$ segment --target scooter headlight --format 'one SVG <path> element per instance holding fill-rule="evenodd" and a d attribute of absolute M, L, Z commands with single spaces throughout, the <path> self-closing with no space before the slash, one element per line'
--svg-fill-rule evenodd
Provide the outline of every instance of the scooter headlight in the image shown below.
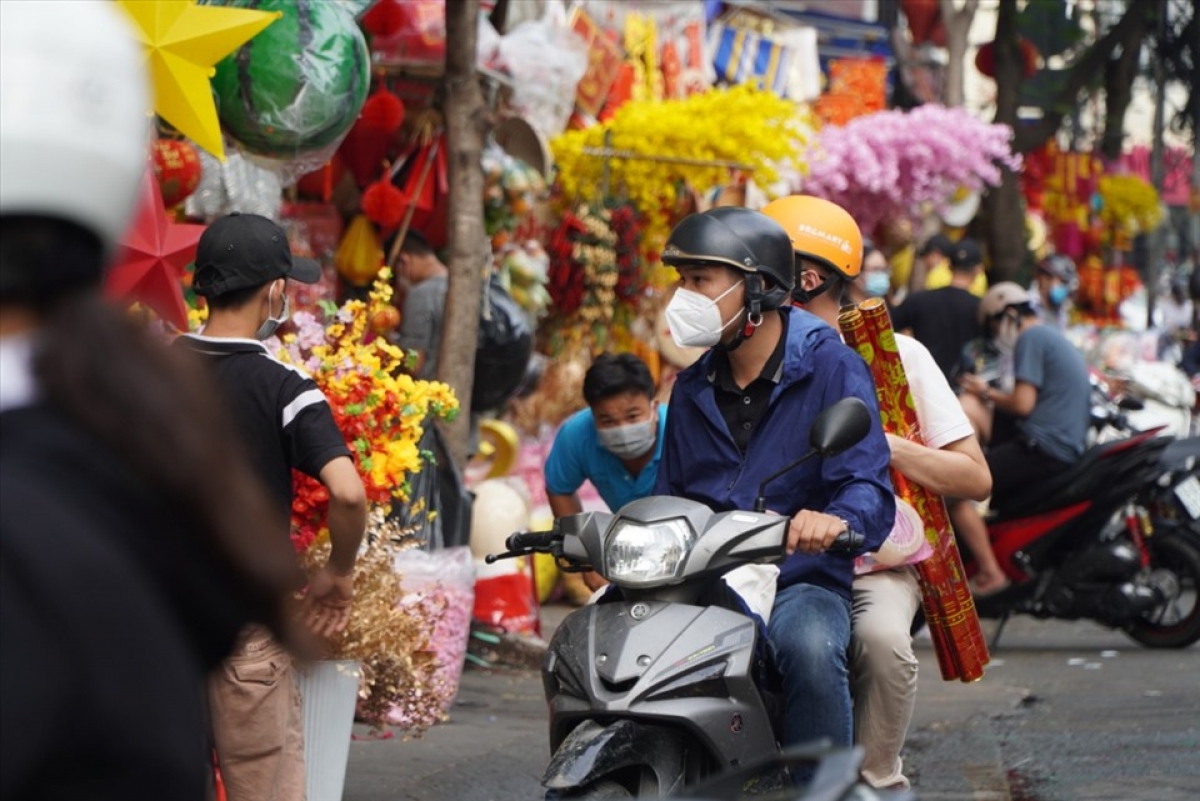
<path fill-rule="evenodd" d="M 607 537 L 604 552 L 605 576 L 614 583 L 639 586 L 667 583 L 679 575 L 687 555 L 696 540 L 696 536 L 688 522 L 681 518 L 646 524 L 623 520 L 618 521 Z"/>

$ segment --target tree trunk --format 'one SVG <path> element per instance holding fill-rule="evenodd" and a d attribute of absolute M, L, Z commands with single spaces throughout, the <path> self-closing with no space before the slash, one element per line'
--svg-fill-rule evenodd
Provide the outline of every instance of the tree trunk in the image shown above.
<path fill-rule="evenodd" d="M 1124 119 L 1132 98 L 1132 85 L 1138 73 L 1139 61 L 1149 22 L 1147 15 L 1133 15 L 1134 23 L 1131 27 L 1127 37 L 1122 43 L 1122 52 L 1118 58 L 1107 61 L 1104 68 L 1105 106 L 1105 124 L 1100 150 L 1105 159 L 1114 160 L 1120 157 L 1124 140 Z M 1165 4 L 1158 1 L 1162 16 L 1166 14 Z"/>
<path fill-rule="evenodd" d="M 969 43 L 969 33 L 978 5 L 978 0 L 966 0 L 961 9 L 955 9 L 955 0 L 940 0 L 940 9 L 946 36 L 948 59 L 943 90 L 943 103 L 949 107 L 961 107 L 965 101 L 965 61 Z"/>
<path fill-rule="evenodd" d="M 1016 279 L 1026 253 L 1024 237 L 1024 206 L 1016 174 L 1007 168 L 1002 168 L 1002 183 L 990 191 L 985 199 L 992 261 L 992 283 Z M 997 88 L 995 122 L 1008 125 L 1016 130 L 1020 83 L 1023 77 L 1024 58 L 1019 45 L 1017 26 L 1017 0 L 1001 0 L 998 13 L 994 57 L 994 65 Z"/>
<path fill-rule="evenodd" d="M 1017 24 L 1018 8 L 1017 0 L 1000 0 L 997 21 L 996 45 L 994 54 L 997 90 L 997 106 L 994 121 L 1014 128 L 1014 151 L 1023 154 L 1033 152 L 1056 134 L 1064 118 L 1077 106 L 1079 94 L 1101 74 L 1117 49 L 1139 51 L 1148 25 L 1159 5 L 1153 2 L 1129 2 L 1119 22 L 1105 33 L 1072 64 L 1062 89 L 1043 109 L 1042 118 L 1018 125 L 1019 88 L 1024 76 L 1024 57 L 1020 50 Z M 1005 170 L 1002 183 L 987 194 L 986 207 L 994 280 L 1011 280 L 1017 276 L 1025 256 L 1024 237 L 1016 233 L 1024 230 L 1023 202 L 1016 177 Z"/>
<path fill-rule="evenodd" d="M 451 454 L 457 464 L 464 465 L 468 454 L 470 403 L 472 391 L 483 278 L 489 257 L 483 223 L 483 180 L 481 157 L 484 133 L 485 109 L 481 90 L 475 74 L 477 27 L 479 0 L 457 0 L 446 3 L 445 14 L 447 48 L 443 107 L 447 131 L 449 197 L 448 216 L 449 230 L 448 287 L 438 361 L 438 378 L 454 390 L 461 406 L 459 417 L 446 428 Z"/>

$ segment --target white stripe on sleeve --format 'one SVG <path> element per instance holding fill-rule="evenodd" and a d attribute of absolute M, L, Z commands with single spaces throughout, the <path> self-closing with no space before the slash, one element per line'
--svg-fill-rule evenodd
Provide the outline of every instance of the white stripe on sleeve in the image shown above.
<path fill-rule="evenodd" d="M 318 389 L 314 389 L 303 392 L 283 409 L 281 425 L 285 428 L 305 409 L 313 405 L 326 402 L 324 394 Z"/>

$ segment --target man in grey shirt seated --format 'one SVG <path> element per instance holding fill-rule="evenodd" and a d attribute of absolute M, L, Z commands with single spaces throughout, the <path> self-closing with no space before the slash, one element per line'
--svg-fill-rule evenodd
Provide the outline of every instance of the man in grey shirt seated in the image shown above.
<path fill-rule="evenodd" d="M 397 276 L 405 279 L 410 287 L 405 298 L 402 312 L 401 325 L 396 344 L 402 349 L 415 351 L 418 357 L 414 373 L 417 378 L 433 380 L 436 376 L 438 356 L 448 283 L 448 271 L 426 239 L 417 231 L 409 231 L 404 239 L 396 264 Z"/>
<path fill-rule="evenodd" d="M 1077 461 L 1085 449 L 1090 410 L 1090 390 L 1086 364 L 1081 354 L 1054 327 L 1040 323 L 1032 308 L 1029 293 L 1017 285 L 1006 282 L 992 287 L 981 302 L 980 314 L 987 332 L 1001 352 L 1013 352 L 1015 385 L 1011 393 L 999 392 L 978 376 L 964 373 L 959 384 L 995 409 L 1020 417 L 1017 434 L 1007 441 L 990 445 L 986 455 L 993 478 L 992 508 L 1000 508 L 1020 492 L 1066 470 Z"/>

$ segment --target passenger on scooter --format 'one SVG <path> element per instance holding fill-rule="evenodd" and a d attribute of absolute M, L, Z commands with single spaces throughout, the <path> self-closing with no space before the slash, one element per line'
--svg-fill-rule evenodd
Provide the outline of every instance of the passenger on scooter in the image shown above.
<path fill-rule="evenodd" d="M 761 481 L 809 451 L 808 432 L 819 412 L 847 395 L 858 397 L 877 413 L 876 393 L 867 366 L 824 322 L 787 304 L 794 284 L 794 259 L 789 234 L 770 218 L 748 209 L 725 207 L 686 217 L 672 232 L 663 253 L 664 262 L 680 271 L 679 289 L 665 312 L 672 337 L 679 345 L 712 349 L 678 376 L 671 400 L 656 494 L 683 496 L 722 511 L 753 508 Z M 896 511 L 887 470 L 889 448 L 875 416 L 870 434 L 837 457 L 807 463 L 766 486 L 766 509 L 791 517 L 787 560 L 783 563 L 768 629 L 784 682 L 785 703 L 782 742 L 790 746 L 826 737 L 840 747 L 852 744 L 852 720 L 848 676 L 853 555 L 823 553 L 841 532 L 850 529 L 865 535 L 865 550 L 877 550 L 890 529 Z M 847 265 L 860 259 L 847 234 L 838 235 Z"/>
<path fill-rule="evenodd" d="M 914 565 L 932 552 L 920 535 L 921 548 L 894 554 L 895 547 L 858 559 L 853 586 L 853 607 L 851 685 L 853 690 L 855 737 L 865 751 L 862 773 L 874 788 L 909 787 L 900 756 L 916 700 L 918 661 L 912 646 L 911 627 L 922 600 Z M 917 340 L 899 333 L 895 335 L 926 446 L 887 433 L 893 467 L 903 475 L 942 495 L 982 500 L 990 493 L 991 483 L 983 453 L 951 387 L 928 350 Z M 856 224 L 849 214 L 831 202 L 808 196 L 792 196 L 775 201 L 762 210 L 790 232 L 799 272 L 796 294 L 808 299 L 803 308 L 836 328 L 842 302 L 858 303 L 878 294 L 869 289 L 870 273 L 852 262 L 844 267 L 832 261 L 828 234 L 832 229 L 853 240 Z M 905 540 L 902 526 L 921 521 L 911 506 L 902 514 L 899 500 L 895 532 L 889 539 L 896 543 Z M 984 542 L 995 571 L 1001 570 Z"/>
<path fill-rule="evenodd" d="M 1076 462 L 1085 449 L 1090 415 L 1090 386 L 1086 364 L 1081 354 L 1054 327 L 1040 323 L 1031 305 L 1029 293 L 1017 285 L 1006 281 L 991 288 L 980 304 L 980 323 L 1001 351 L 1013 352 L 1015 385 L 1011 393 L 996 391 L 978 375 L 962 374 L 959 383 L 993 409 L 1020 417 L 1015 435 L 1001 442 L 994 437 L 985 454 L 993 477 L 992 507 L 999 508 L 1022 491 L 1060 473 Z"/>
<path fill-rule="evenodd" d="M 635 355 L 627 354 L 600 354 L 586 373 L 582 390 L 588 407 L 572 415 L 559 429 L 544 469 L 548 502 L 556 519 L 584 511 L 577 492 L 585 480 L 590 481 L 609 508 L 615 511 L 630 502 L 652 494 L 657 476 L 667 415 L 655 398 L 656 390 L 654 380 L 647 365 Z M 589 589 L 596 589 L 606 582 L 596 573 L 590 570 L 582 576 Z"/>

